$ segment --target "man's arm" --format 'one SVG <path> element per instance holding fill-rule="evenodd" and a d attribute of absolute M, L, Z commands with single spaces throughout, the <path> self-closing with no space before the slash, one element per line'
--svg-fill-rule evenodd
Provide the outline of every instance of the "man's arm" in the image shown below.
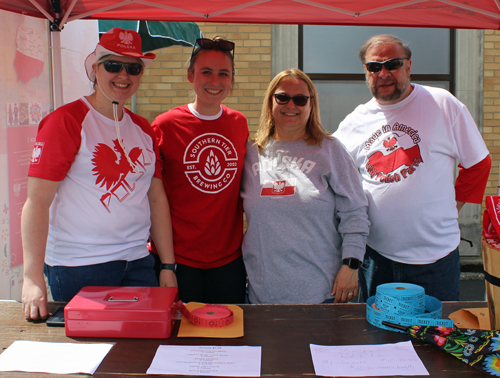
<path fill-rule="evenodd" d="M 472 203 L 481 204 L 482 202 L 491 167 L 491 158 L 488 154 L 482 161 L 466 169 L 461 165 L 459 163 L 459 173 L 455 183 L 455 190 L 458 212 L 462 208 L 465 203 Z"/>

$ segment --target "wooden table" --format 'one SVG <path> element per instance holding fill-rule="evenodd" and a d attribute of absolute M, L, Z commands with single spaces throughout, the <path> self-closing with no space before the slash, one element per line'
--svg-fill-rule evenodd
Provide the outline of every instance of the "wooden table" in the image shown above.
<path fill-rule="evenodd" d="M 309 344 L 333 345 L 357 345 L 391 343 L 409 340 L 409 336 L 403 333 L 391 332 L 370 325 L 366 320 L 366 304 L 314 305 L 243 305 L 245 335 L 242 339 L 177 338 L 178 320 L 170 339 L 125 339 L 69 338 L 65 336 L 64 328 L 47 327 L 44 323 L 35 323 L 26 321 L 21 311 L 21 304 L 14 301 L 0 301 L 0 346 L 2 352 L 16 340 L 24 340 L 52 342 L 106 342 L 115 344 L 95 373 L 93 377 L 110 378 L 125 377 L 129 378 L 140 377 L 144 378 L 159 345 L 239 345 L 262 346 L 262 377 L 308 377 L 315 376 L 309 348 Z M 432 377 L 466 378 L 485 377 L 482 373 L 433 346 L 412 340 L 414 347 Z M 448 302 L 443 304 L 443 317 L 447 317 L 450 313 L 462 308 L 488 307 L 485 302 Z M 48 374 L 12 372 L 0 375 L 16 378 L 37 378 L 54 377 Z M 59 375 L 57 377 L 75 377 L 75 375 Z"/>

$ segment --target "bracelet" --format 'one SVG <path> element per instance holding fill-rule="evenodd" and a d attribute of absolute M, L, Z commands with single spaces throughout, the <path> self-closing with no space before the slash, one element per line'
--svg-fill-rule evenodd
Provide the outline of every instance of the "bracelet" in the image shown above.
<path fill-rule="evenodd" d="M 170 270 L 175 272 L 176 270 L 176 263 L 172 263 L 174 264 L 161 264 L 161 270 Z"/>
<path fill-rule="evenodd" d="M 353 258 L 346 258 L 342 260 L 342 264 L 347 266 L 352 269 L 355 270 L 359 269 L 362 263 L 359 259 Z"/>

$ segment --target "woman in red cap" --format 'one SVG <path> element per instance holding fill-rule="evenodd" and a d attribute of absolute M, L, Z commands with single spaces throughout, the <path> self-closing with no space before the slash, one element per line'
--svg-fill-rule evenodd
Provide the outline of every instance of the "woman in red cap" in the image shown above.
<path fill-rule="evenodd" d="M 179 288 L 179 297 L 183 302 L 226 303 L 245 303 L 246 274 L 242 258 L 241 245 L 243 233 L 243 212 L 239 194 L 240 183 L 249 132 L 245 115 L 221 104 L 229 94 L 234 82 L 234 43 L 220 37 L 198 39 L 192 54 L 187 74 L 188 81 L 193 84 L 195 95 L 194 102 L 173 109 L 157 117 L 152 125 L 156 134 L 164 164 L 163 169 L 164 186 L 171 206 L 171 211 Z"/>
<path fill-rule="evenodd" d="M 26 318 L 47 317 L 47 294 L 44 273 L 47 277 L 53 299 L 57 301 L 69 301 L 83 286 L 157 286 L 158 282 L 154 270 L 154 260 L 147 248 L 150 229 L 163 264 L 175 264 L 174 258 L 169 207 L 161 179 L 161 163 L 153 130 L 147 120 L 127 110 L 123 105 L 137 91 L 144 69 L 155 57 L 153 53 L 143 54 L 140 37 L 136 32 L 115 28 L 103 35 L 94 52 L 87 57 L 85 66 L 88 77 L 94 84 L 95 91 L 90 95 L 61 107 L 43 119 L 40 124 L 28 174 L 28 196 L 22 212 L 22 236 L 24 257 L 23 310 Z M 160 286 L 177 286 L 175 272 L 166 269 L 160 276 Z"/>

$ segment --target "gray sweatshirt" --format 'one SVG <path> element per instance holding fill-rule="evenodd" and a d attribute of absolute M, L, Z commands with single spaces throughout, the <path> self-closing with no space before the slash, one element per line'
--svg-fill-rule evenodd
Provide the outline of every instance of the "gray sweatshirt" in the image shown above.
<path fill-rule="evenodd" d="M 271 138 L 266 148 L 259 152 L 252 142 L 248 142 L 241 191 L 248 228 L 243 240 L 243 256 L 249 280 L 249 299 L 252 304 L 303 304 L 320 303 L 331 297 L 334 279 L 342 264 L 342 258 L 352 257 L 363 260 L 366 240 L 369 230 L 369 223 L 367 215 L 367 200 L 363 191 L 359 173 L 352 160 L 341 143 L 334 139 L 324 139 L 321 146 L 309 146 L 302 140 L 291 142 L 278 142 Z"/>

